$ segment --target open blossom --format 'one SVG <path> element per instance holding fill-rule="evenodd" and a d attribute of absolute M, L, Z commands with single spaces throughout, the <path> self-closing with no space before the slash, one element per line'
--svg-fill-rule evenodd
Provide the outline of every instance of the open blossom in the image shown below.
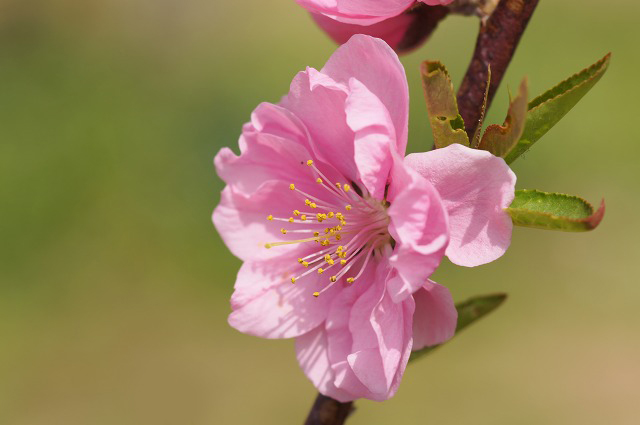
<path fill-rule="evenodd" d="M 296 338 L 297 357 L 301 367 L 320 392 L 343 402 L 360 398 L 384 401 L 395 394 L 412 350 L 441 343 L 453 335 L 458 317 L 449 290 L 429 280 L 444 255 L 458 265 L 475 266 L 501 257 L 510 243 L 512 222 L 503 210 L 513 200 L 515 177 L 503 160 L 488 153 L 458 145 L 405 157 L 408 127 L 408 89 L 404 70 L 393 50 L 380 39 L 359 35 L 338 49 L 321 71 L 309 68 L 295 76 L 288 95 L 278 104 L 262 103 L 253 113 L 240 138 L 240 156 L 224 147 L 214 159 L 218 174 L 227 183 L 213 217 L 216 228 L 231 251 L 244 262 L 236 280 L 229 323 L 242 332 L 266 338 Z"/>
<path fill-rule="evenodd" d="M 416 9 L 417 5 L 440 6 L 450 4 L 453 0 L 312 0 L 295 0 L 302 6 L 310 12 L 318 25 L 340 44 L 345 43 L 353 34 L 365 34 L 383 39 L 393 48 L 400 51 L 407 50 L 417 46 L 429 36 L 435 25 L 447 12 L 441 9 L 426 8 Z"/>

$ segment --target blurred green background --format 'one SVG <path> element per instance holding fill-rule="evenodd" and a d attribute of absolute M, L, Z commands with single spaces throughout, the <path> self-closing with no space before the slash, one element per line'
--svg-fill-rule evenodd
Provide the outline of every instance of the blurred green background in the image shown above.
<path fill-rule="evenodd" d="M 316 393 L 296 364 L 292 341 L 267 341 L 240 334 L 226 325 L 229 298 L 239 262 L 227 252 L 209 220 L 222 186 L 213 169 L 212 157 L 223 146 L 235 146 L 241 127 L 259 101 L 279 101 L 296 72 L 308 65 L 320 68 L 335 48 L 293 1 L 149 0 L 0 0 L 0 425 L 300 424 Z M 409 367 L 398 395 L 387 403 L 360 402 L 351 424 L 637 424 L 640 417 L 639 219 L 640 147 L 636 121 L 640 114 L 638 1 L 542 0 L 489 115 L 489 122 L 502 122 L 506 110 L 507 86 L 516 87 L 522 75 L 529 75 L 532 94 L 537 94 L 613 50 L 610 72 L 565 119 L 514 166 L 520 187 L 579 194 L 596 203 L 606 196 L 608 211 L 602 226 L 590 234 L 568 234 L 516 228 L 510 251 L 497 262 L 472 270 L 443 265 L 435 279 L 451 288 L 457 300 L 478 294 L 505 290 L 511 297 L 502 309 L 429 357 Z M 477 29 L 476 19 L 457 17 L 444 21 L 428 45 L 404 58 L 412 93 L 410 151 L 424 150 L 432 144 L 418 74 L 419 61 L 427 58 L 444 60 L 458 84 L 469 60 Z"/>

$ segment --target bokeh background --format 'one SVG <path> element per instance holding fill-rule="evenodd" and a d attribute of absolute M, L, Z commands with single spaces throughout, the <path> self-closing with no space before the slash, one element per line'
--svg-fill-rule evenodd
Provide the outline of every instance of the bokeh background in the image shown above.
<path fill-rule="evenodd" d="M 209 219 L 222 187 L 213 170 L 212 157 L 223 146 L 235 146 L 242 125 L 258 102 L 279 100 L 296 72 L 308 65 L 320 68 L 335 47 L 292 0 L 0 0 L 0 423 L 12 425 L 300 424 L 316 393 L 296 364 L 292 341 L 267 341 L 240 334 L 227 326 L 228 301 L 239 262 L 224 248 Z M 611 70 L 572 112 L 514 166 L 520 187 L 579 194 L 596 203 L 606 196 L 608 211 L 602 226 L 592 233 L 570 234 L 516 228 L 510 251 L 496 263 L 468 270 L 444 264 L 435 277 L 460 300 L 476 294 L 504 291 L 511 297 L 501 309 L 430 356 L 410 366 L 397 397 L 386 403 L 361 402 L 350 424 L 637 424 L 640 419 L 640 219 L 640 166 L 638 55 L 640 3 L 630 0 L 541 1 L 487 120 L 501 123 L 506 110 L 507 86 L 516 87 L 522 75 L 529 75 L 532 94 L 537 94 L 613 50 Z M 470 57 L 478 25 L 476 19 L 456 17 L 444 21 L 428 45 L 404 58 L 412 93 L 410 151 L 426 150 L 432 144 L 418 74 L 419 61 L 427 58 L 444 60 L 458 85 Z"/>

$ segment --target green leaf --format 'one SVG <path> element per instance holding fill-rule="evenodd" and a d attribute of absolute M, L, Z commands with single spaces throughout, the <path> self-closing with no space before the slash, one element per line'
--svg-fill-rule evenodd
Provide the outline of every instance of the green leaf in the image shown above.
<path fill-rule="evenodd" d="M 466 301 L 456 304 L 456 308 L 458 312 L 458 320 L 456 330 L 456 335 L 465 328 L 490 313 L 501 305 L 506 300 L 507 295 L 503 293 L 489 295 L 477 296 Z M 415 351 L 411 353 L 410 362 L 425 355 L 443 344 L 428 347 Z"/>
<path fill-rule="evenodd" d="M 548 193 L 535 190 L 518 190 L 510 207 L 506 209 L 515 225 L 544 229 L 577 232 L 595 229 L 599 224 L 604 216 L 605 210 L 605 204 L 603 200 L 599 209 L 595 211 L 592 205 L 583 199 L 573 196 L 554 193 Z"/>
<path fill-rule="evenodd" d="M 594 64 L 564 81 L 531 101 L 528 106 L 528 112 L 525 127 L 521 138 L 516 146 L 505 158 L 506 163 L 511 163 L 525 152 L 567 114 L 580 100 L 603 76 L 609 65 L 611 54 L 607 54 L 606 56 Z"/>
<path fill-rule="evenodd" d="M 429 117 L 433 134 L 435 147 L 440 149 L 456 142 L 469 147 L 469 142 L 468 137 L 465 131 L 464 122 L 458 111 L 457 102 L 453 86 L 446 68 L 443 64 L 439 62 L 426 61 L 422 63 L 421 70 L 423 84 Z"/>
<path fill-rule="evenodd" d="M 481 134 L 486 113 L 487 108 L 488 96 L 490 88 L 491 78 L 491 67 L 489 64 L 487 71 L 488 71 L 487 80 L 485 87 L 485 91 L 481 108 L 481 113 L 479 121 L 471 141 L 470 146 L 477 149 L 480 142 Z"/>
<path fill-rule="evenodd" d="M 487 150 L 496 156 L 504 158 L 515 148 L 523 133 L 527 116 L 527 108 L 528 86 L 526 77 L 520 85 L 518 94 L 515 99 L 510 99 L 510 104 L 507 115 L 503 126 L 493 124 L 487 128 L 478 146 L 478 149 Z"/>

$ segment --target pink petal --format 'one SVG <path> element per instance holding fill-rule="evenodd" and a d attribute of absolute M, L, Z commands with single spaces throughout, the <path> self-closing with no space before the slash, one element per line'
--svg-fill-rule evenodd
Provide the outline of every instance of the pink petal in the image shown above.
<path fill-rule="evenodd" d="M 244 263 L 238 275 L 232 300 L 233 311 L 229 317 L 229 324 L 241 332 L 265 338 L 288 338 L 297 337 L 311 331 L 322 323 L 325 319 L 333 298 L 341 290 L 336 284 L 317 298 L 312 294 L 326 287 L 328 278 L 313 273 L 294 284 L 289 281 L 298 263 L 294 258 L 279 258 L 268 261 Z"/>
<path fill-rule="evenodd" d="M 390 277 L 388 285 L 389 292 L 395 302 L 405 299 L 422 286 L 424 282 L 438 267 L 443 256 L 448 242 L 448 224 L 445 210 L 439 195 L 432 185 L 414 171 L 406 167 L 396 159 L 392 172 L 392 180 L 387 199 L 392 203 L 387 212 L 391 220 L 389 231 L 396 244 L 390 262 L 397 272 Z"/>
<path fill-rule="evenodd" d="M 503 160 L 485 151 L 472 149 L 456 144 L 429 152 L 408 155 L 405 159 L 405 163 L 431 182 L 436 188 L 448 212 L 451 239 L 446 254 L 452 262 L 458 265 L 472 267 L 490 262 L 502 256 L 510 244 L 512 229 L 512 222 L 509 215 L 503 210 L 513 202 L 516 177 Z"/>
<path fill-rule="evenodd" d="M 392 120 L 396 133 L 396 152 L 404 156 L 407 141 L 409 104 L 408 86 L 404 69 L 395 52 L 382 40 L 363 35 L 355 35 L 345 44 L 337 49 L 321 71 L 340 84 L 348 85 L 350 80 L 354 78 L 360 82 L 379 99 L 386 108 Z"/>
<path fill-rule="evenodd" d="M 385 187 L 387 183 L 391 166 L 393 162 L 391 154 L 391 144 L 395 145 L 395 131 L 388 112 L 379 99 L 360 82 L 352 78 L 349 83 L 350 92 L 346 104 L 347 123 L 355 134 L 355 161 L 360 175 L 360 179 L 372 196 L 377 199 L 382 200 L 385 195 Z"/>
<path fill-rule="evenodd" d="M 413 317 L 414 303 L 411 297 L 398 304 L 394 303 L 385 288 L 385 280 L 389 272 L 388 265 L 381 264 L 376 272 L 377 282 L 370 282 L 370 287 L 354 304 L 349 322 L 349 326 L 353 339 L 352 354 L 347 356 L 348 362 L 356 376 L 369 391 L 368 398 L 379 401 L 388 399 L 394 395 L 404 370 L 412 344 L 412 333 L 411 329 Z"/>
<path fill-rule="evenodd" d="M 303 163 L 312 157 L 308 141 L 309 136 L 301 122 L 288 111 L 276 105 L 263 103 L 252 113 L 252 122 L 245 125 L 240 140 L 241 156 L 236 156 L 229 148 L 223 148 L 216 156 L 214 161 L 218 175 L 238 193 L 249 195 L 256 191 L 264 182 L 272 180 L 281 181 L 287 184 L 298 180 L 301 175 L 310 174 Z"/>
<path fill-rule="evenodd" d="M 417 0 L 424 3 L 430 6 L 447 5 L 453 2 L 453 0 Z"/>
<path fill-rule="evenodd" d="M 386 19 L 400 14 L 410 7 L 414 0 L 380 0 L 376 1 L 366 0 L 295 0 L 304 8 L 314 13 L 319 13 L 341 22 L 362 25 L 371 25 Z"/>
<path fill-rule="evenodd" d="M 451 338 L 455 333 L 457 322 L 457 313 L 452 296 L 447 288 L 429 280 L 424 286 L 413 294 L 415 302 L 415 311 L 413 319 L 413 350 L 418 350 L 425 347 L 441 344 Z"/>
<path fill-rule="evenodd" d="M 278 249 L 265 249 L 265 243 L 289 240 L 280 231 L 283 222 L 270 221 L 266 219 L 268 214 L 287 218 L 295 208 L 299 208 L 299 199 L 291 195 L 285 184 L 275 181 L 267 181 L 252 194 L 246 195 L 234 191 L 232 186 L 228 186 L 221 192 L 221 199 L 213 214 L 213 222 L 218 232 L 229 249 L 235 256 L 244 261 L 255 259 L 265 259 L 284 255 L 299 248 L 294 245 L 278 247 Z"/>
<path fill-rule="evenodd" d="M 347 392 L 336 387 L 333 382 L 335 378 L 333 370 L 329 361 L 328 351 L 327 332 L 322 324 L 310 332 L 296 338 L 296 347 L 297 359 L 306 376 L 310 379 L 319 392 L 326 396 L 331 397 L 341 402 L 353 401 L 356 397 Z"/>
<path fill-rule="evenodd" d="M 354 150 L 353 141 L 355 136 L 346 123 L 345 103 L 348 90 L 346 85 L 336 82 L 326 75 L 312 68 L 307 68 L 307 70 L 298 74 L 292 82 L 289 94 L 281 100 L 281 105 L 290 111 L 301 120 L 309 132 L 315 157 L 334 166 L 343 176 L 352 181 L 357 180 L 357 170 L 353 160 Z"/>
<path fill-rule="evenodd" d="M 361 34 L 379 38 L 385 41 L 388 45 L 394 49 L 400 44 L 408 30 L 414 21 L 413 17 L 408 14 L 402 14 L 379 22 L 371 25 L 354 24 L 344 23 L 321 14 L 312 13 L 312 17 L 317 24 L 338 44 L 345 44 L 354 34 Z"/>

